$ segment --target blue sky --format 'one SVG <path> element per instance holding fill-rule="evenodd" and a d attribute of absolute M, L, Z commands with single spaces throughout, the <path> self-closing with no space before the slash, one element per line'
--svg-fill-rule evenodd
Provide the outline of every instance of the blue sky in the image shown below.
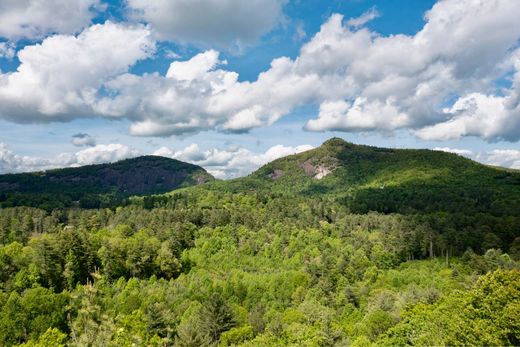
<path fill-rule="evenodd" d="M 271 159 L 317 146 L 334 135 L 356 143 L 399 148 L 435 148 L 455 152 L 489 164 L 520 168 L 520 29 L 517 23 L 520 7 L 516 0 L 497 0 L 482 2 L 473 0 L 415 1 L 393 0 L 284 0 L 156 1 L 51 0 L 42 4 L 32 0 L 0 4 L 0 172 L 15 172 L 111 161 L 142 154 L 164 155 L 202 165 L 220 178 L 242 176 Z"/>

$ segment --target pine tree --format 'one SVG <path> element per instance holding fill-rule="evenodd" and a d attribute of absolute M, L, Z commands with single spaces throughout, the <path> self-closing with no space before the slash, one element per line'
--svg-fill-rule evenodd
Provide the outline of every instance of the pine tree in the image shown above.
<path fill-rule="evenodd" d="M 220 293 L 213 293 L 206 301 L 203 306 L 201 312 L 201 329 L 209 335 L 213 341 L 217 341 L 222 333 L 235 326 L 235 320 L 232 311 Z"/>

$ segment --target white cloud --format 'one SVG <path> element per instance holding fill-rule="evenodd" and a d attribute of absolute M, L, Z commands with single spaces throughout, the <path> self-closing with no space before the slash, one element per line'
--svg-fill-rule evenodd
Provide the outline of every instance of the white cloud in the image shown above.
<path fill-rule="evenodd" d="M 166 75 L 167 78 L 172 78 L 181 81 L 194 81 L 192 80 L 203 78 L 206 73 L 212 70 L 220 63 L 219 58 L 219 52 L 212 50 L 210 50 L 196 55 L 188 61 L 175 61 L 171 63 Z"/>
<path fill-rule="evenodd" d="M 496 166 L 500 166 L 520 170 L 520 151 L 516 149 L 495 149 L 490 151 L 478 153 L 475 155 L 474 159 L 480 162 L 491 165 Z"/>
<path fill-rule="evenodd" d="M 516 169 L 520 169 L 520 151 L 512 149 L 496 149 L 491 151 L 483 153 L 478 155 L 476 159 L 480 161 L 484 162 L 490 165 L 506 167 Z"/>
<path fill-rule="evenodd" d="M 128 158 L 134 157 L 139 155 L 139 151 L 136 150 L 124 145 L 120 144 L 108 144 L 106 145 L 100 144 L 93 147 L 88 148 L 75 153 L 74 156 L 75 160 L 73 165 L 84 165 L 104 163 L 109 162 L 113 162 Z"/>
<path fill-rule="evenodd" d="M 441 127 L 417 132 L 419 136 L 430 139 L 437 137 L 451 138 L 462 132 L 459 136 L 476 135 L 490 140 L 498 138 L 515 139 L 520 138 L 520 131 L 511 130 L 510 126 L 515 124 L 519 117 L 510 111 L 478 116 L 487 120 L 473 125 L 474 130 L 463 132 L 468 121 L 454 121 L 461 116 L 452 109 L 441 109 L 446 99 L 461 94 L 461 100 L 468 99 L 464 95 L 473 90 L 480 90 L 484 93 L 492 89 L 492 82 L 511 68 L 511 49 L 517 46 L 520 35 L 520 28 L 517 24 L 516 14 L 520 12 L 520 3 L 513 1 L 445 0 L 437 3 L 426 15 L 427 24 L 414 36 L 399 35 L 383 37 L 362 29 L 353 32 L 341 25 L 341 17 L 331 18 L 314 38 L 302 50 L 299 60 L 310 59 L 308 64 L 311 68 L 319 65 L 315 63 L 321 58 L 322 71 L 344 71 L 344 79 L 352 81 L 349 91 L 340 92 L 336 99 L 332 96 L 322 104 L 318 118 L 308 122 L 307 129 L 319 131 L 328 130 L 377 130 L 384 131 L 401 128 L 418 128 L 448 121 Z M 473 119 L 478 109 L 470 109 L 467 115 Z M 494 95 L 484 96 L 492 101 Z M 435 132 L 431 137 L 425 134 Z"/>
<path fill-rule="evenodd" d="M 9 42 L 0 42 L 0 58 L 5 58 L 10 60 L 10 59 L 14 58 L 16 52 L 15 50 L 15 46 L 13 43 Z"/>
<path fill-rule="evenodd" d="M 347 25 L 351 26 L 352 27 L 357 28 L 362 26 L 376 18 L 379 17 L 379 14 L 375 7 L 372 7 L 371 9 L 361 15 L 361 16 L 347 20 Z"/>
<path fill-rule="evenodd" d="M 60 154 L 54 158 L 46 158 L 26 156 L 21 156 L 14 153 L 4 144 L 0 142 L 0 174 L 7 173 L 12 173 L 36 171 L 40 171 L 54 168 L 73 167 L 93 164 L 97 164 L 117 161 L 138 156 L 140 152 L 127 146 L 120 144 L 109 144 L 105 145 L 101 144 L 73 153 L 64 153 Z"/>
<path fill-rule="evenodd" d="M 27 46 L 17 53 L 21 64 L 15 72 L 0 74 L 0 116 L 18 122 L 68 120 L 74 117 L 91 116 L 100 113 L 96 110 L 104 107 L 96 102 L 102 93 L 103 83 L 124 72 L 139 60 L 149 57 L 154 51 L 154 41 L 150 38 L 150 33 L 145 27 L 133 27 L 107 22 L 102 25 L 93 25 L 77 36 L 58 35 L 47 38 L 40 44 Z"/>
<path fill-rule="evenodd" d="M 463 136 L 479 136 L 491 141 L 499 139 L 515 140 L 520 138 L 519 88 L 520 70 L 517 47 L 520 34 L 517 15 L 520 11 L 520 2 L 507 0 L 444 0 L 438 2 L 425 16 L 426 24 L 417 34 L 382 36 L 361 26 L 363 21 L 344 23 L 342 15 L 332 15 L 315 36 L 303 46 L 295 59 L 281 57 L 273 60 L 269 69 L 260 74 L 255 81 L 240 81 L 236 72 L 226 71 L 217 51 L 207 50 L 185 61 L 173 61 L 165 76 L 155 73 L 139 75 L 128 73 L 129 67 L 153 54 L 155 45 L 149 27 L 132 27 L 109 23 L 90 27 L 77 37 L 60 35 L 45 39 L 41 45 L 27 46 L 18 53 L 21 63 L 17 72 L 0 74 L 0 116 L 18 122 L 68 120 L 72 118 L 92 116 L 130 119 L 130 133 L 137 136 L 166 136 L 194 133 L 210 129 L 228 132 L 244 132 L 256 127 L 268 126 L 302 105 L 320 105 L 320 114 L 306 124 L 306 129 L 314 131 L 392 131 L 396 129 L 411 129 L 420 137 L 428 139 L 457 138 Z M 141 15 L 166 16 L 167 10 L 185 4 L 181 10 L 200 4 L 198 0 L 188 3 L 159 1 L 152 4 L 139 0 L 130 0 L 129 5 L 143 11 Z M 514 71 L 511 88 L 497 90 L 494 82 Z M 207 6 L 223 6 L 229 2 L 211 3 Z M 255 0 L 242 6 L 257 6 Z"/>
<path fill-rule="evenodd" d="M 71 141 L 73 145 L 78 147 L 89 146 L 95 146 L 96 142 L 94 138 L 90 135 L 85 133 L 77 133 L 72 136 L 72 141 Z"/>
<path fill-rule="evenodd" d="M 319 75 L 301 76 L 286 75 L 293 69 L 291 59 L 283 58 L 274 60 L 269 71 L 260 75 L 256 82 L 238 82 L 238 73 L 215 68 L 217 59 L 211 50 L 193 57 L 182 66 L 191 68 L 187 76 L 180 73 L 181 81 L 172 74 L 178 62 L 173 63 L 168 77 L 163 77 L 155 74 L 143 76 L 128 75 L 122 76 L 106 86 L 114 90 L 114 97 L 109 96 L 99 101 L 100 105 L 108 105 L 117 114 L 129 116 L 134 119 L 146 114 L 146 119 L 135 121 L 130 128 L 131 134 L 141 136 L 166 136 L 174 134 L 192 133 L 203 130 L 214 129 L 235 132 L 243 132 L 255 127 L 271 124 L 287 113 L 295 106 L 302 104 L 313 96 L 319 81 Z M 198 58 L 212 58 L 201 63 Z"/>
<path fill-rule="evenodd" d="M 276 26 L 283 17 L 282 10 L 286 0 L 221 0 L 217 1 L 197 0 L 157 0 L 153 1 L 143 0 L 127 0 L 127 5 L 131 12 L 131 16 L 139 20 L 149 23 L 158 34 L 160 39 L 171 40 L 182 43 L 193 43 L 207 47 L 216 47 L 222 49 L 241 50 L 245 46 L 253 43 Z"/>
<path fill-rule="evenodd" d="M 260 74 L 255 82 L 239 82 L 236 73 L 218 69 L 214 53 L 203 53 L 212 57 L 208 64 L 201 66 L 196 80 L 181 85 L 160 77 L 140 79 L 136 87 L 124 89 L 118 96 L 122 99 L 133 99 L 144 89 L 151 92 L 138 106 L 150 118 L 132 126 L 132 133 L 138 135 L 169 135 L 215 128 L 226 131 L 243 132 L 255 127 L 270 125 L 299 106 L 307 104 L 320 104 L 320 115 L 306 124 L 306 129 L 316 131 L 390 131 L 403 128 L 419 129 L 440 123 L 455 117 L 454 113 L 443 108 L 448 98 L 475 90 L 489 91 L 493 81 L 512 68 L 511 48 L 515 47 L 520 36 L 516 15 L 520 10 L 520 2 L 498 0 L 487 2 L 472 0 L 457 1 L 445 0 L 438 3 L 426 15 L 427 22 L 423 29 L 414 36 L 398 35 L 383 37 L 364 28 L 353 30 L 345 24 L 341 15 L 333 15 L 310 41 L 302 47 L 300 54 L 295 60 L 284 57 L 273 60 L 270 69 Z M 501 136 L 508 139 L 520 138 L 520 133 L 507 126 L 515 116 L 506 111 L 496 122 L 496 130 L 487 133 L 475 132 L 480 136 L 491 140 Z M 201 57 L 196 55 L 188 64 L 194 63 Z"/>
<path fill-rule="evenodd" d="M 12 152 L 8 148 L 4 143 L 0 143 L 0 173 L 9 173 L 16 172 L 33 171 L 40 170 L 40 168 L 48 166 L 50 161 L 40 158 L 26 157 L 17 155 Z"/>
<path fill-rule="evenodd" d="M 74 33 L 79 31 L 90 24 L 91 20 L 95 15 L 97 10 L 101 10 L 104 8 L 99 0 L 69 0 L 65 1 L 59 0 L 2 0 L 0 3 L 0 36 L 10 39 L 31 38 L 29 39 L 40 38 L 52 33 Z"/>
<path fill-rule="evenodd" d="M 417 135 L 421 138 L 427 140 L 444 140 L 457 139 L 463 136 L 479 136 L 485 139 L 489 139 L 504 138 L 514 140 L 518 138 L 518 128 L 520 125 L 520 109 L 516 110 L 507 110 L 505 106 L 506 97 L 489 96 L 478 93 L 475 93 L 459 98 L 453 106 L 444 112 L 453 117 L 446 121 L 417 130 Z"/>
<path fill-rule="evenodd" d="M 278 158 L 312 149 L 313 147 L 309 145 L 304 145 L 293 147 L 289 146 L 277 145 L 270 148 L 265 153 L 255 153 L 242 147 L 232 147 L 225 149 L 221 149 L 201 150 L 197 144 L 192 144 L 181 150 L 175 151 L 163 146 L 152 154 L 159 155 L 193 163 L 203 167 L 216 177 L 226 179 L 244 176 L 259 168 L 261 166 Z"/>
<path fill-rule="evenodd" d="M 397 127 L 405 126 L 410 121 L 407 114 L 400 111 L 391 99 L 384 100 L 384 103 L 378 100 L 370 102 L 365 98 L 355 98 L 353 105 L 343 100 L 330 102 L 323 102 L 320 106 L 318 118 L 307 122 L 306 129 L 313 131 L 338 130 L 348 129 L 357 130 L 371 130 L 375 128 L 382 130 L 391 130 Z M 373 116 L 367 118 L 367 114 Z"/>
<path fill-rule="evenodd" d="M 481 93 L 471 93 L 459 98 L 452 107 L 445 109 L 444 113 L 450 116 L 449 120 L 418 130 L 417 134 L 420 138 L 430 140 L 439 140 L 456 139 L 466 136 L 478 136 L 485 139 L 491 140 L 502 139 L 513 141 L 520 139 L 520 49 L 512 54 L 511 59 L 515 68 L 515 73 L 513 77 L 511 89 L 505 90 L 504 95 L 488 95 Z"/>
<path fill-rule="evenodd" d="M 433 149 L 436 150 L 458 154 L 488 165 L 510 168 L 516 169 L 520 169 L 520 150 L 512 149 L 496 149 L 488 151 L 478 152 L 476 153 L 470 150 L 445 147 L 437 147 Z"/>

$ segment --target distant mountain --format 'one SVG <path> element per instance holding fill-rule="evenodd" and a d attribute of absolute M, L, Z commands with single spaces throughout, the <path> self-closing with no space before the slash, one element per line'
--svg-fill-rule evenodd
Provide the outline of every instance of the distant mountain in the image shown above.
<path fill-rule="evenodd" d="M 332 138 L 315 149 L 278 159 L 263 166 L 249 176 L 228 181 L 217 181 L 201 167 L 171 159 L 154 156 L 145 156 L 113 163 L 22 174 L 0 175 L 0 206 L 31 206 L 40 207 L 48 210 L 61 207 L 78 206 L 88 208 L 114 206 L 123 203 L 128 196 L 165 193 L 178 188 L 194 186 L 210 181 L 215 181 L 196 190 L 215 190 L 224 192 L 278 194 L 334 200 L 347 207 L 352 213 L 365 213 L 371 211 L 406 214 L 442 212 L 473 214 L 484 213 L 499 217 L 516 215 L 520 209 L 520 172 L 487 166 L 455 154 L 423 149 L 398 149 L 382 148 L 353 144 L 338 138 Z"/>
<path fill-rule="evenodd" d="M 33 206 L 50 210 L 55 208 L 77 206 L 89 208 L 119 205 L 127 197 L 131 195 L 141 195 L 167 192 L 177 188 L 201 184 L 215 179 L 201 167 L 173 159 L 156 156 L 142 156 L 113 163 L 51 170 L 39 172 L 0 175 L 0 207 L 21 206 Z"/>
<path fill-rule="evenodd" d="M 442 211 L 452 212 L 463 211 L 474 213 L 481 212 L 489 212 L 495 215 L 513 215 L 520 211 L 520 173 L 510 170 L 486 166 L 455 154 L 423 149 L 396 149 L 382 148 L 353 144 L 338 138 L 332 138 L 315 149 L 278 159 L 262 167 L 247 177 L 241 178 L 226 182 L 215 182 L 215 188 L 233 191 L 260 191 L 307 196 L 319 196 L 336 199 L 347 205 L 352 212 L 361 213 L 376 211 L 387 213 L 404 213 Z"/>

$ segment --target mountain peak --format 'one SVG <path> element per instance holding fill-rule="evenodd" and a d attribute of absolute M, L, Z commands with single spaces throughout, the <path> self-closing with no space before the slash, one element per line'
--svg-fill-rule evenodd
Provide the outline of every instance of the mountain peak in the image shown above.
<path fill-rule="evenodd" d="M 322 143 L 322 146 L 334 146 L 352 144 L 339 137 L 333 137 L 329 139 Z"/>
<path fill-rule="evenodd" d="M 354 144 L 343 139 L 338 137 L 333 137 L 322 143 L 322 145 L 318 148 L 322 153 L 324 155 L 330 155 L 334 156 L 345 152 L 346 151 L 364 147 L 364 146 Z"/>
<path fill-rule="evenodd" d="M 352 199 L 356 196 L 377 196 L 386 194 L 384 198 L 399 199 L 403 193 L 411 199 L 407 203 L 415 208 L 413 197 L 420 192 L 426 191 L 437 199 L 440 198 L 434 194 L 449 195 L 454 199 L 460 199 L 457 194 L 464 196 L 464 192 L 478 190 L 483 181 L 498 190 L 517 191 L 520 181 L 520 175 L 510 172 L 490 168 L 470 160 L 453 154 L 423 149 L 394 149 L 354 144 L 334 136 L 315 149 L 278 159 L 265 165 L 248 177 L 231 183 L 239 187 L 248 186 L 255 190 L 266 189 L 270 191 L 299 194 L 308 196 L 317 194 Z M 363 206 L 369 206 L 368 202 L 363 201 Z M 393 200 L 384 203 L 390 206 Z M 386 211 L 393 210 L 389 207 Z"/>

